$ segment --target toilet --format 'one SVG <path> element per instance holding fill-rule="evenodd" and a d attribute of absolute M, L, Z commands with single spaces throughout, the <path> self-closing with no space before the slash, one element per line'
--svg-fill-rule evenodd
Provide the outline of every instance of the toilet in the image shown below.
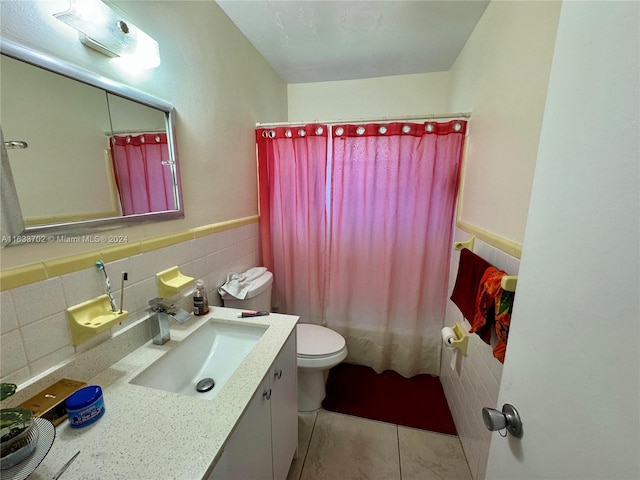
<path fill-rule="evenodd" d="M 302 412 L 312 411 L 320 408 L 325 395 L 325 386 L 328 370 L 342 362 L 347 357 L 347 350 L 345 339 L 338 333 L 328 328 L 319 325 L 299 323 L 296 328 L 297 332 L 298 397 L 298 410 Z"/>
<path fill-rule="evenodd" d="M 325 396 L 325 384 L 328 370 L 337 365 L 347 357 L 347 350 L 345 339 L 338 333 L 330 329 L 319 325 L 300 323 L 296 326 L 297 344 L 298 400 L 298 411 L 305 412 L 319 409 Z M 245 299 L 239 299 L 227 294 L 221 294 L 225 307 L 235 308 L 247 310 L 270 311 L 271 293 L 273 277 L 271 272 L 267 271 L 251 281 L 251 287 L 247 290 Z"/>

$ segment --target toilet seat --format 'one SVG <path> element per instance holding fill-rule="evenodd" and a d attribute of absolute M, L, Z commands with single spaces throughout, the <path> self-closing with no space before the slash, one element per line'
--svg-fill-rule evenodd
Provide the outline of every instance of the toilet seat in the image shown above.
<path fill-rule="evenodd" d="M 311 324 L 298 324 L 296 328 L 297 330 L 297 351 L 298 357 L 311 358 L 328 356 L 339 352 L 345 348 L 345 339 L 338 333 L 323 326 Z"/>
<path fill-rule="evenodd" d="M 322 326 L 311 324 L 298 324 L 296 328 L 297 330 L 297 363 L 299 368 L 308 369 L 321 370 L 331 368 L 345 359 L 348 353 L 345 340 L 340 334 Z"/>

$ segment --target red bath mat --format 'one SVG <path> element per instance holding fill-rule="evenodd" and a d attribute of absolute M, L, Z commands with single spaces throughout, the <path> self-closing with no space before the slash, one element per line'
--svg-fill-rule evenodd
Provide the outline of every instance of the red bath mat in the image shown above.
<path fill-rule="evenodd" d="M 428 375 L 418 375 L 408 379 L 393 371 L 386 371 L 380 374 L 368 367 L 342 363 L 331 369 L 326 387 L 327 393 L 322 405 L 326 410 L 426 430 L 453 435 L 457 433 L 439 378 Z"/>

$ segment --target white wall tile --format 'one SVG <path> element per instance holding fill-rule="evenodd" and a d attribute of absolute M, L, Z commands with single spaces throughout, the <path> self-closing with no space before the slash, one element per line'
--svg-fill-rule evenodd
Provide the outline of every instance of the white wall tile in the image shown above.
<path fill-rule="evenodd" d="M 174 246 L 169 246 L 154 250 L 145 254 L 151 257 L 154 264 L 154 271 L 152 275 L 153 277 L 157 273 L 176 266 L 176 258 L 174 248 Z"/>
<path fill-rule="evenodd" d="M 122 330 L 128 328 L 132 324 L 136 322 L 140 317 L 138 311 L 130 311 L 127 319 L 120 323 L 115 325 L 110 329 L 112 335 Z M 126 299 L 125 301 L 125 308 L 126 306 Z"/>
<path fill-rule="evenodd" d="M 508 258 L 506 270 L 510 275 L 517 275 L 519 271 L 520 263 L 520 259 L 519 259 L 515 257 L 508 256 Z"/>
<path fill-rule="evenodd" d="M 191 241 L 182 242 L 173 246 L 176 263 L 177 267 L 183 265 L 193 261 L 196 257 L 195 256 L 196 253 L 194 244 L 194 240 L 189 240 Z"/>
<path fill-rule="evenodd" d="M 106 264 L 106 269 L 110 279 L 111 286 L 111 290 L 115 291 L 120 289 L 122 282 L 122 276 L 123 272 L 127 272 L 129 279 L 130 277 L 129 273 L 132 271 L 132 263 L 129 257 L 115 261 Z M 127 279 L 127 283 L 131 282 Z"/>
<path fill-rule="evenodd" d="M 120 282 L 118 282 L 118 288 L 112 292 L 118 308 L 128 311 L 131 316 L 131 313 L 136 311 L 142 307 L 136 295 L 135 288 L 127 281 L 125 284 L 124 292 L 124 296 L 121 295 Z"/>
<path fill-rule="evenodd" d="M 489 450 L 492 435 L 484 426 L 481 416 L 482 407 L 486 406 L 496 408 L 502 372 L 502 364 L 492 356 L 492 346 L 484 343 L 477 335 L 470 334 L 468 355 L 460 358 L 455 371 L 450 368 L 452 353 L 447 349 L 442 349 L 441 377 L 447 399 L 474 480 L 484 480 Z M 517 275 L 520 261 L 480 240 L 475 239 L 474 252 L 492 264 L 512 275 Z M 445 314 L 445 325 L 450 326 L 461 320 L 467 329 L 471 326 L 462 316 L 455 304 L 449 300 Z M 459 252 L 451 251 L 449 279 L 449 297 L 453 289 L 459 261 Z M 466 240 L 469 235 L 456 228 L 453 237 L 457 240 Z"/>
<path fill-rule="evenodd" d="M 131 271 L 129 277 L 133 285 L 153 277 L 160 271 L 155 264 L 153 256 L 148 253 L 140 254 L 130 257 L 131 263 Z"/>
<path fill-rule="evenodd" d="M 9 291 L 0 292 L 0 332 L 9 332 L 18 328 L 18 324 L 16 315 L 11 296 Z"/>
<path fill-rule="evenodd" d="M 166 247 L 130 257 L 129 276 L 131 282 L 136 283 L 154 277 L 158 273 L 176 265 L 176 257 L 175 252 L 172 247 Z"/>
<path fill-rule="evenodd" d="M 19 325 L 24 326 L 47 317 L 63 311 L 67 308 L 61 279 L 59 277 L 16 288 L 10 291 L 11 293 Z"/>
<path fill-rule="evenodd" d="M 42 373 L 72 357 L 76 350 L 70 345 L 68 345 L 30 363 L 31 376 L 33 377 Z"/>
<path fill-rule="evenodd" d="M 60 277 L 63 287 L 65 300 L 67 306 L 73 306 L 86 301 L 97 297 L 106 293 L 106 289 L 104 273 L 96 267 L 90 268 L 64 275 Z"/>
<path fill-rule="evenodd" d="M 157 283 L 155 276 L 142 281 L 137 283 L 133 285 L 138 306 L 138 310 L 143 310 L 148 308 L 148 301 L 158 296 Z"/>
<path fill-rule="evenodd" d="M 488 244 L 483 241 L 476 238 L 473 251 L 479 256 L 481 257 L 491 264 L 495 264 L 496 250 L 495 248 Z"/>
<path fill-rule="evenodd" d="M 192 248 L 193 252 L 193 258 L 196 259 L 205 256 L 207 253 L 207 245 L 208 237 L 201 237 L 193 240 Z"/>
<path fill-rule="evenodd" d="M 207 259 L 208 255 L 207 256 L 198 258 L 192 262 L 191 266 L 191 270 L 195 279 L 202 279 L 210 272 L 208 265 Z"/>
<path fill-rule="evenodd" d="M 204 238 L 205 250 L 205 255 L 211 254 L 221 250 L 227 246 L 228 242 L 225 232 L 220 232 L 210 235 Z"/>
<path fill-rule="evenodd" d="M 111 331 L 107 330 L 96 335 L 92 337 L 88 340 L 75 347 L 76 353 L 80 353 L 85 352 L 102 343 L 106 341 L 111 338 Z"/>
<path fill-rule="evenodd" d="M 10 374 L 6 375 L 2 375 L 2 381 L 8 383 L 13 383 L 17 385 L 20 385 L 28 381 L 31 377 L 30 368 L 25 366 L 25 367 L 18 370 Z"/>
<path fill-rule="evenodd" d="M 114 297 L 119 307 L 122 270 L 128 272 L 128 280 L 125 284 L 124 308 L 129 312 L 129 318 L 122 323 L 76 347 L 72 346 L 65 310 L 69 307 L 106 293 L 103 273 L 94 267 L 7 291 L 1 293 L 0 330 L 1 350 L 0 373 L 3 381 L 12 381 L 19 384 L 68 360 L 78 353 L 90 351 L 110 340 L 113 334 L 120 333 L 137 322 L 148 317 L 147 309 L 149 300 L 158 296 L 156 273 L 176 265 L 180 266 L 184 274 L 205 280 L 212 305 L 220 305 L 221 301 L 216 289 L 224 283 L 230 270 L 244 271 L 259 264 L 259 229 L 256 223 L 234 230 L 221 232 L 106 264 Z M 189 303 L 188 299 L 180 298 L 181 302 Z"/>
<path fill-rule="evenodd" d="M 13 331 L 0 335 L 0 344 L 2 355 L 2 361 L 0 364 L 0 373 L 3 378 L 7 375 L 12 374 L 21 369 L 27 367 L 27 358 L 22 338 L 19 330 L 13 330 Z"/>
<path fill-rule="evenodd" d="M 24 340 L 25 348 L 27 359 L 31 362 L 62 348 L 71 345 L 71 339 L 66 312 L 63 312 L 30 324 L 20 329 Z"/>

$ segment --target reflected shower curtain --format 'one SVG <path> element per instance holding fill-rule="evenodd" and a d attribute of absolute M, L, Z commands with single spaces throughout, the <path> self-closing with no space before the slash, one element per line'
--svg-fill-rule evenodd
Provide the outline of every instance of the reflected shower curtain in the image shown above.
<path fill-rule="evenodd" d="M 302 322 L 320 324 L 322 320 L 326 253 L 326 224 L 325 197 L 327 154 L 327 127 L 323 125 L 308 125 L 303 127 L 289 128 L 261 129 L 256 130 L 259 166 L 260 208 L 260 225 L 263 263 L 274 275 L 272 304 L 279 312 L 299 315 Z"/>
<path fill-rule="evenodd" d="M 390 369 L 408 377 L 421 373 L 440 374 L 441 335 L 446 302 L 447 278 L 453 219 L 466 123 L 461 120 L 445 123 L 410 124 L 404 123 L 357 125 L 338 125 L 334 127 L 332 160 L 329 268 L 325 309 L 326 325 L 342 334 L 347 340 L 350 362 L 370 366 L 379 372 Z"/>
<path fill-rule="evenodd" d="M 274 272 L 274 305 L 280 305 L 280 312 L 300 315 L 302 322 L 323 324 L 341 333 L 346 339 L 349 352 L 348 362 L 370 366 L 379 372 L 390 368 L 407 377 L 422 373 L 439 374 L 441 341 L 440 330 L 443 326 L 452 226 L 466 122 L 457 120 L 445 123 L 399 123 L 333 126 L 331 132 L 332 149 L 327 153 L 326 125 L 257 130 L 260 192 L 260 219 L 262 251 L 265 266 Z M 327 178 L 327 164 L 332 172 Z"/>
<path fill-rule="evenodd" d="M 123 215 L 139 214 L 172 210 L 176 208 L 175 203 L 172 167 L 166 163 L 170 161 L 166 133 L 158 134 L 154 133 L 137 135 L 115 135 L 111 137 L 111 150 L 114 173 Z"/>

